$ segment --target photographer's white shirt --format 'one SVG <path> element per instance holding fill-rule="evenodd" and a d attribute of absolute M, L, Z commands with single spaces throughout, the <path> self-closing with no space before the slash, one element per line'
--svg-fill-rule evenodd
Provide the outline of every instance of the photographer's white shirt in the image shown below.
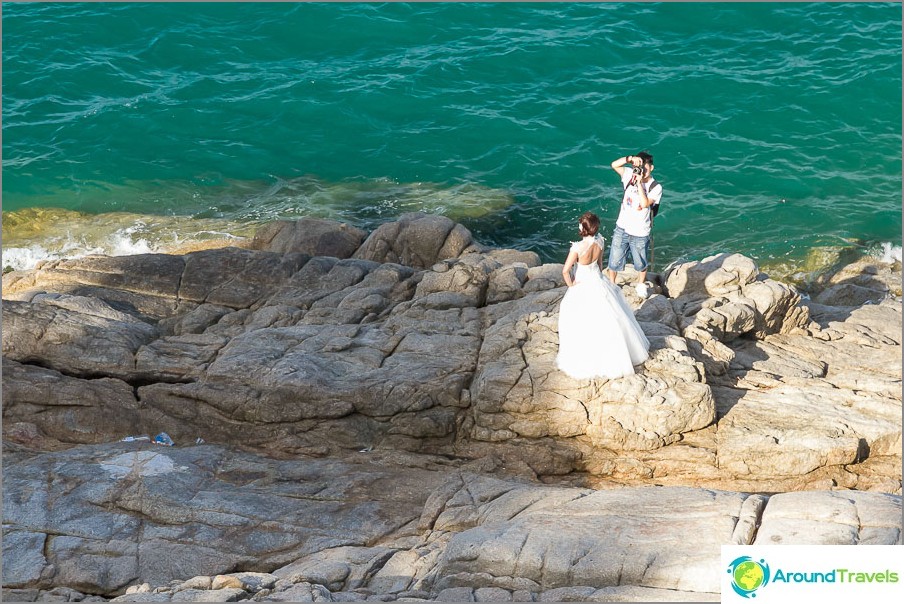
<path fill-rule="evenodd" d="M 626 169 L 622 175 L 622 184 L 625 190 L 618 218 L 616 224 L 628 234 L 634 236 L 648 236 L 651 230 L 652 216 L 651 212 L 652 208 L 637 209 L 642 199 L 636 185 L 628 185 L 633 175 L 631 169 Z M 641 183 L 647 193 L 647 197 L 652 201 L 653 205 L 658 205 L 662 195 L 662 186 L 652 178 L 648 183 Z"/>

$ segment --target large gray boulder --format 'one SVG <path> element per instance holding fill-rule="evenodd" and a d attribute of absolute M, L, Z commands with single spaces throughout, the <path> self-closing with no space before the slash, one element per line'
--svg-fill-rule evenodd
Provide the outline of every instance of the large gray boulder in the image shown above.
<path fill-rule="evenodd" d="M 472 234 L 464 227 L 443 216 L 412 213 L 402 215 L 398 221 L 384 224 L 371 233 L 353 257 L 371 260 L 382 263 L 397 263 L 416 268 L 426 268 L 441 260 L 456 258 L 472 244 Z"/>
<path fill-rule="evenodd" d="M 792 287 L 770 279 L 760 271 L 753 260 L 738 254 L 719 254 L 702 260 L 679 264 L 667 272 L 665 280 L 667 291 L 679 316 L 682 333 L 688 339 L 693 355 L 701 361 L 712 376 L 726 374 L 734 354 L 726 343 L 748 334 L 761 338 L 774 333 L 788 333 L 805 328 L 810 321 L 807 308 L 800 305 L 801 297 Z"/>
<path fill-rule="evenodd" d="M 900 346 L 902 324 L 900 304 L 888 300 L 879 305 L 869 305 L 844 313 L 843 320 L 832 320 L 833 314 L 816 313 L 815 318 L 829 317 L 808 334 L 776 334 L 759 341 L 740 341 L 732 343 L 734 354 L 730 373 L 734 381 L 714 389 L 718 399 L 725 400 L 716 443 L 719 466 L 740 477 L 764 474 L 794 476 L 813 474 L 817 484 L 869 488 L 871 479 L 859 480 L 845 471 L 820 477 L 816 471 L 827 467 L 849 468 L 867 460 L 888 460 L 894 468 L 900 468 L 901 433 Z M 874 483 L 877 489 L 900 493 L 900 481 L 889 476 Z"/>
<path fill-rule="evenodd" d="M 4 356 L 2 368 L 3 414 L 4 429 L 19 423 L 30 424 L 39 418 L 41 435 L 69 443 L 93 443 L 108 442 L 113 434 L 124 436 L 142 433 L 145 427 L 141 419 L 141 411 L 132 386 L 116 378 L 81 379 L 67 376 L 55 370 L 17 362 Z"/>
<path fill-rule="evenodd" d="M 3 300 L 31 301 L 37 295 L 45 293 L 68 294 L 99 299 L 117 310 L 145 319 L 157 319 L 170 316 L 181 309 L 179 294 L 185 262 L 184 257 L 161 254 L 145 254 L 119 257 L 95 256 L 47 262 L 32 271 L 10 273 L 3 276 Z"/>
<path fill-rule="evenodd" d="M 257 231 L 250 245 L 251 249 L 270 251 L 280 253 L 298 252 L 310 256 L 327 256 L 342 259 L 351 257 L 367 236 L 367 232 L 344 223 L 314 218 L 303 218 L 296 221 L 277 221 L 266 224 Z"/>
<path fill-rule="evenodd" d="M 110 308 L 105 304 L 83 297 L 68 297 L 66 305 L 57 304 L 53 298 L 47 298 L 34 302 L 5 301 L 3 306 L 4 326 L 2 337 L 2 349 L 4 357 L 21 362 L 36 363 L 76 376 L 89 378 L 105 376 L 127 378 L 132 374 L 137 349 L 159 337 L 157 328 L 123 313 L 97 312 L 99 306 Z M 83 306 L 75 302 L 90 300 Z"/>
<path fill-rule="evenodd" d="M 642 373 L 615 380 L 573 380 L 556 369 L 555 362 L 557 347 L 557 307 L 563 292 L 557 289 L 528 296 L 515 302 L 500 304 L 488 311 L 490 325 L 484 334 L 477 369 L 469 391 L 473 421 L 472 438 L 497 442 L 519 438 L 577 437 L 594 447 L 621 449 L 651 449 L 675 442 L 681 433 L 704 428 L 715 419 L 715 407 L 709 387 L 702 383 L 702 370 L 690 356 L 681 338 L 660 339 Z"/>
<path fill-rule="evenodd" d="M 821 305 L 848 307 L 858 307 L 866 304 L 877 303 L 889 298 L 902 298 L 902 268 L 900 260 L 882 259 L 875 257 L 867 257 L 828 271 L 818 276 L 811 286 L 815 291 L 814 301 Z"/>

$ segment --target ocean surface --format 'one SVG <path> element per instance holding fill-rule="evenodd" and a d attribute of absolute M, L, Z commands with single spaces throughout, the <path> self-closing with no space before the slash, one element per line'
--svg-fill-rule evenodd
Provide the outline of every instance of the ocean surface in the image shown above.
<path fill-rule="evenodd" d="M 3 3 L 2 8 L 2 151 L 3 267 L 22 269 L 49 258 L 166 251 L 213 242 L 245 241 L 263 221 L 314 216 L 346 221 L 369 230 L 411 210 L 442 214 L 466 225 L 481 243 L 536 251 L 545 262 L 563 262 L 581 212 L 597 211 L 608 239 L 616 218 L 622 190 L 609 162 L 626 154 L 650 150 L 665 195 L 654 228 L 653 271 L 672 263 L 730 250 L 754 257 L 771 275 L 801 280 L 852 254 L 900 256 L 902 231 L 902 4 L 893 3 Z"/>

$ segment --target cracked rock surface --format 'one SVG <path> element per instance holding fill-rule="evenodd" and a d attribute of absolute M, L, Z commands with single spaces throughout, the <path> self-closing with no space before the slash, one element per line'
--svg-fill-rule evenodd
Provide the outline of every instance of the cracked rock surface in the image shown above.
<path fill-rule="evenodd" d="M 562 265 L 541 265 L 535 253 L 482 247 L 465 228 L 443 217 L 411 213 L 368 234 L 324 219 L 274 223 L 262 229 L 250 249 L 226 248 L 173 256 L 155 254 L 56 261 L 3 277 L 4 599 L 130 599 L 134 601 L 353 601 L 367 599 L 478 601 L 718 599 L 719 545 L 726 543 L 901 543 L 901 268 L 862 263 L 839 270 L 813 302 L 759 271 L 753 259 L 727 253 L 673 267 L 648 299 L 622 289 L 652 345 L 650 358 L 634 375 L 615 380 L 572 380 L 555 368 Z M 171 448 L 120 438 L 166 431 L 177 444 Z M 699 573 L 674 572 L 690 562 Z"/>

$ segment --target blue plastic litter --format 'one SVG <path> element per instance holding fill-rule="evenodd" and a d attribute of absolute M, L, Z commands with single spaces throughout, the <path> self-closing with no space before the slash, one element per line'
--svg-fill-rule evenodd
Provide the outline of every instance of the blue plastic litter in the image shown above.
<path fill-rule="evenodd" d="M 157 444 L 168 446 L 173 446 L 174 442 L 167 433 L 163 432 L 155 436 L 153 442 Z"/>

